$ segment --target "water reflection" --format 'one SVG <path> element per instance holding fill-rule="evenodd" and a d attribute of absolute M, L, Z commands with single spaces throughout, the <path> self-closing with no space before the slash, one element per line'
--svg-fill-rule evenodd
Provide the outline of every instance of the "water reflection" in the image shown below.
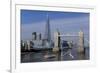
<path fill-rule="evenodd" d="M 21 52 L 21 63 L 34 62 L 42 62 L 55 61 L 62 61 L 75 60 L 88 60 L 89 58 L 89 49 L 87 49 L 86 48 L 85 53 L 77 53 L 76 49 L 71 49 L 73 50 L 64 50 L 57 52 L 52 52 L 52 50 L 45 51 L 33 52 Z"/>

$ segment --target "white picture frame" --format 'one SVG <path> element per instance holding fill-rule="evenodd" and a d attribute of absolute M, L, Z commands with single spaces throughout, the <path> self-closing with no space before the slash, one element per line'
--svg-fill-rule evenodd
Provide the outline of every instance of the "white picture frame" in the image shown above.
<path fill-rule="evenodd" d="M 95 34 L 96 28 L 94 27 L 97 27 L 93 24 L 95 24 L 94 18 L 95 20 L 95 7 L 91 6 L 84 5 L 80 5 L 66 4 L 62 4 L 58 3 L 56 4 L 52 4 L 48 3 L 48 4 L 38 2 L 30 1 L 26 2 L 28 1 L 18 1 L 20 0 L 16 1 L 16 0 L 11 2 L 11 73 L 27 72 L 25 71 L 29 72 L 42 71 L 46 70 L 61 69 L 74 68 L 78 67 L 76 68 L 82 67 L 93 66 L 97 65 L 95 63 L 96 59 L 95 61 L 95 53 L 96 53 L 95 51 L 96 47 L 94 41 L 95 43 L 95 36 L 96 38 Z M 90 60 L 76 61 L 72 61 L 56 62 L 51 62 L 35 63 L 23 63 L 25 64 L 20 63 L 20 49 L 17 48 L 20 48 L 20 41 L 19 43 L 20 39 L 20 9 L 24 9 L 39 10 L 43 10 L 58 11 L 63 11 L 67 12 L 65 11 L 80 12 L 89 12 L 90 14 L 90 49 L 91 47 L 90 54 Z"/>

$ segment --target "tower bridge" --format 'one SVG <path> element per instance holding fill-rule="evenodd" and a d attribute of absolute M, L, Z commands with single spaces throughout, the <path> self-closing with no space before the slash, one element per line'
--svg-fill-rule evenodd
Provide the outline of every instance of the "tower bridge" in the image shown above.
<path fill-rule="evenodd" d="M 79 53 L 84 52 L 84 33 L 81 31 L 77 33 L 79 34 L 59 34 L 61 33 L 57 31 L 57 32 L 54 33 L 54 46 L 53 51 L 56 52 L 60 50 L 60 47 L 61 37 L 71 37 L 71 36 L 75 37 L 79 37 L 78 43 L 78 47 L 79 46 L 77 50 Z"/>

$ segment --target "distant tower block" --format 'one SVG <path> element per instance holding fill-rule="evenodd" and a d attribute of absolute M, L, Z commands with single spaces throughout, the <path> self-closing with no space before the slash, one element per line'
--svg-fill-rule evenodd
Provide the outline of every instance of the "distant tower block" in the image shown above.
<path fill-rule="evenodd" d="M 25 40 L 25 50 L 27 50 L 27 42 Z"/>
<path fill-rule="evenodd" d="M 60 36 L 59 38 L 60 33 L 58 32 L 54 32 L 54 46 L 53 51 L 56 52 L 60 50 Z"/>
<path fill-rule="evenodd" d="M 36 40 L 37 39 L 37 35 L 36 32 L 33 32 L 32 35 L 32 40 Z"/>
<path fill-rule="evenodd" d="M 30 41 L 27 41 L 27 49 L 30 50 Z"/>
<path fill-rule="evenodd" d="M 84 53 L 84 34 L 81 30 L 79 33 L 79 44 L 78 53 Z"/>
<path fill-rule="evenodd" d="M 41 32 L 39 35 L 39 39 L 40 41 L 42 37 L 41 36 Z"/>
<path fill-rule="evenodd" d="M 41 40 L 41 33 L 38 33 L 37 36 L 37 40 Z"/>

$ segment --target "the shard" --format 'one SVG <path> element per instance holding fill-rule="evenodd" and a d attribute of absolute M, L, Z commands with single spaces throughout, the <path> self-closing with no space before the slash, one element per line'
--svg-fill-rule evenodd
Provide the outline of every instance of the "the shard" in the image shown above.
<path fill-rule="evenodd" d="M 46 41 L 49 42 L 51 41 L 51 35 L 50 24 L 49 17 L 47 13 L 47 19 L 45 29 L 45 36 L 44 36 Z"/>

